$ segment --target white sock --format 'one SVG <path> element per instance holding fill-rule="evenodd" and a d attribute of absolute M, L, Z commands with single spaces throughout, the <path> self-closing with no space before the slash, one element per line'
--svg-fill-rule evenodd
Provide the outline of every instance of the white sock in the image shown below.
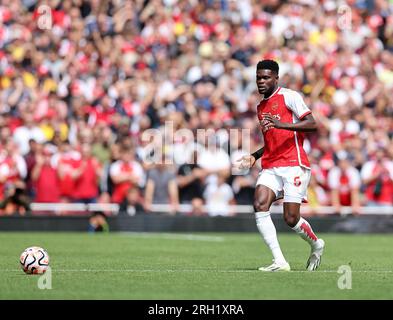
<path fill-rule="evenodd" d="M 318 238 L 313 231 L 310 225 L 304 218 L 300 217 L 299 221 L 298 222 L 292 229 L 302 238 L 309 243 L 312 248 L 314 248 L 317 244 Z"/>
<path fill-rule="evenodd" d="M 286 261 L 283 255 L 277 238 L 276 229 L 274 225 L 269 212 L 256 212 L 255 214 L 257 227 L 265 242 L 271 251 L 273 255 L 274 259 L 276 263 L 285 263 Z"/>

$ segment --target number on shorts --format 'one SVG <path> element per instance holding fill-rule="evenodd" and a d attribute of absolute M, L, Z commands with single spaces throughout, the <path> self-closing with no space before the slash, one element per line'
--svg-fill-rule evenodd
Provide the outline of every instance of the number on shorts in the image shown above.
<path fill-rule="evenodd" d="M 294 179 L 294 184 L 297 188 L 298 187 L 301 185 L 300 177 L 298 176 L 297 175 Z"/>

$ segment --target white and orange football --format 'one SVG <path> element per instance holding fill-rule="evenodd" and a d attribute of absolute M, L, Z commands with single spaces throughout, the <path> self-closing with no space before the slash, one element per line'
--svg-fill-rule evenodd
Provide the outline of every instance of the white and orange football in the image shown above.
<path fill-rule="evenodd" d="M 20 263 L 23 270 L 26 274 L 41 274 L 45 273 L 48 268 L 49 264 L 49 256 L 46 250 L 40 247 L 34 246 L 28 248 L 24 250 L 20 256 Z"/>

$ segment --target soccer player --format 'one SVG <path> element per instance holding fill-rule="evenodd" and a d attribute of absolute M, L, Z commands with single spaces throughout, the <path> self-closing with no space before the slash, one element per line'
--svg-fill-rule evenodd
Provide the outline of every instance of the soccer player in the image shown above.
<path fill-rule="evenodd" d="M 300 204 L 306 200 L 306 193 L 311 175 L 310 165 L 306 154 L 303 148 L 304 132 L 316 130 L 316 123 L 309 108 L 305 104 L 300 94 L 295 91 L 278 86 L 279 74 L 279 66 L 274 60 L 263 60 L 257 63 L 256 80 L 258 91 L 264 97 L 257 107 L 257 114 L 264 140 L 264 146 L 252 154 L 244 156 L 237 161 L 240 169 L 250 169 L 260 157 L 261 158 L 262 170 L 257 178 L 254 202 L 255 216 L 258 229 L 273 255 L 273 262 L 270 266 L 258 268 L 262 271 L 290 271 L 290 266 L 284 257 L 278 241 L 275 227 L 270 216 L 270 208 L 273 202 L 283 196 L 284 221 L 311 246 L 311 253 L 306 265 L 307 270 L 312 271 L 319 267 L 324 248 L 324 241 L 316 236 L 308 222 L 300 216 Z"/>

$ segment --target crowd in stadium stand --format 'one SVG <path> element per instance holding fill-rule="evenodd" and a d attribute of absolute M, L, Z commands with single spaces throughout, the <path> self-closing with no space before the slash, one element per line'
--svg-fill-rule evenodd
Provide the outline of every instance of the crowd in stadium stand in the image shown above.
<path fill-rule="evenodd" d="M 177 213 L 179 204 L 192 204 L 189 214 L 230 215 L 237 213 L 229 210 L 231 204 L 252 204 L 258 166 L 245 175 L 233 174 L 232 163 L 243 154 L 258 149 L 263 141 L 255 113 L 260 98 L 255 83 L 255 68 L 259 59 L 274 59 L 280 64 L 280 85 L 301 92 L 319 125 L 318 133 L 308 134 L 305 147 L 312 164 L 312 179 L 308 193 L 310 209 L 331 204 L 339 213 L 341 206 L 351 206 L 355 214 L 365 205 L 393 206 L 393 0 L 361 0 L 334 1 L 328 0 L 267 1 L 193 0 L 90 0 L 2 0 L 0 7 L 0 214 L 25 213 L 31 202 L 119 203 L 122 208 L 134 207 L 137 213 L 150 211 L 153 204 L 168 203 L 171 213 Z M 191 139 L 184 136 L 165 140 L 161 148 L 168 163 L 155 164 L 147 160 L 152 154 L 142 136 L 149 128 L 165 134 L 164 123 L 170 123 L 174 130 L 186 129 L 195 134 Z M 229 133 L 233 129 L 249 129 L 250 136 L 233 138 Z M 195 140 L 197 128 L 212 129 L 204 140 Z M 49 23 L 44 11 L 38 9 L 46 4 L 52 9 Z M 241 150 L 247 143 L 251 150 Z"/>

